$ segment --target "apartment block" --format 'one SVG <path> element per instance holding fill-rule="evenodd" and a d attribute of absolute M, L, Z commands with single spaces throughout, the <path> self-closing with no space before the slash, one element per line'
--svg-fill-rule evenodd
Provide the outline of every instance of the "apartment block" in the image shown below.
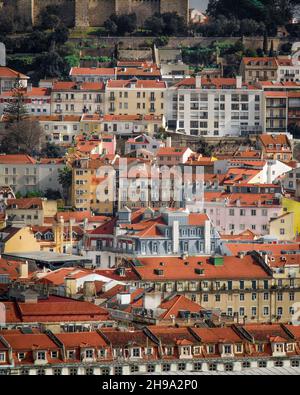
<path fill-rule="evenodd" d="M 109 81 L 106 86 L 106 113 L 113 115 L 140 115 L 165 116 L 166 84 L 161 81 L 141 80 L 133 79 L 129 81 L 125 80 Z"/>
<path fill-rule="evenodd" d="M 168 98 L 167 119 L 169 128 L 188 135 L 197 136 L 222 137 L 248 135 L 252 133 L 261 133 L 263 124 L 262 113 L 262 89 L 242 83 L 241 76 L 234 79 L 203 79 L 200 75 L 195 78 L 188 78 L 183 80 L 168 90 Z"/>

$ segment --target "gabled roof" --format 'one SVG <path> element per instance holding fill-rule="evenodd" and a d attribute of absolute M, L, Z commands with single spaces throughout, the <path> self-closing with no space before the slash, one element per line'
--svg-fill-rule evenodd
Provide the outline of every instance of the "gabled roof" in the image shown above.
<path fill-rule="evenodd" d="M 188 311 L 192 313 L 199 313 L 199 312 L 204 310 L 199 304 L 194 302 L 182 295 L 177 295 L 167 301 L 162 302 L 159 308 L 166 310 L 165 312 L 161 314 L 160 319 L 170 319 L 172 315 L 173 316 L 177 318 L 179 317 L 179 312 L 182 311 Z"/>
<path fill-rule="evenodd" d="M 104 76 L 109 75 L 114 76 L 115 74 L 115 69 L 113 68 L 90 68 L 73 67 L 70 71 L 70 76 L 96 76 L 94 75 L 100 76 Z"/>
<path fill-rule="evenodd" d="M 258 263 L 249 254 L 244 257 L 240 258 L 229 256 L 222 257 L 223 265 L 214 265 L 210 258 L 198 256 L 196 257 L 188 257 L 185 259 L 178 257 L 169 257 L 147 258 L 140 257 L 137 262 L 131 262 L 133 269 L 143 281 L 169 281 L 176 280 L 180 281 L 206 279 L 266 279 L 270 278 L 270 274 Z"/>
<path fill-rule="evenodd" d="M 0 69 L 0 78 L 10 78 L 19 79 L 17 78 L 24 79 L 29 79 L 29 77 L 19 72 L 4 66 L 1 66 Z"/>
<path fill-rule="evenodd" d="M 0 155 L 0 164 L 11 164 L 15 165 L 22 164 L 31 165 L 36 164 L 36 160 L 29 156 L 30 155 L 17 154 L 13 155 L 15 154 L 9 155 L 11 154 L 7 154 L 3 155 Z"/>
<path fill-rule="evenodd" d="M 9 199 L 7 202 L 7 209 L 12 209 L 14 205 L 15 207 L 16 205 L 17 209 L 32 209 L 33 207 L 38 209 L 42 209 L 43 207 L 43 200 L 40 198 L 24 198 L 22 199 Z"/>

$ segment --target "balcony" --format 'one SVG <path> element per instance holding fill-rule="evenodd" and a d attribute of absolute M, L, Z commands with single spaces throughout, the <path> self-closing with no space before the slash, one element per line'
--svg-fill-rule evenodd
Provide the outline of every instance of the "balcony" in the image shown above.
<path fill-rule="evenodd" d="M 55 112 L 57 114 L 62 114 L 62 110 L 60 109 L 56 109 Z"/>

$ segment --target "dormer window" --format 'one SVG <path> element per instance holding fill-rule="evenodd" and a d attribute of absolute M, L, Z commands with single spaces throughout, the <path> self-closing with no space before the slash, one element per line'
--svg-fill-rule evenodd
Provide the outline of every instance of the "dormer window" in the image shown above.
<path fill-rule="evenodd" d="M 100 349 L 99 352 L 99 358 L 105 358 L 106 356 L 106 350 L 104 349 Z"/>
<path fill-rule="evenodd" d="M 168 356 L 172 356 L 173 354 L 173 347 L 165 347 L 165 355 Z"/>
<path fill-rule="evenodd" d="M 56 359 L 58 358 L 58 352 L 56 351 L 52 351 L 51 354 L 51 358 Z"/>
<path fill-rule="evenodd" d="M 215 352 L 215 346 L 214 345 L 211 345 L 207 346 L 207 353 L 210 354 L 214 354 Z"/>
<path fill-rule="evenodd" d="M 46 352 L 42 351 L 41 351 L 37 353 L 37 360 L 41 361 L 45 361 L 46 359 Z"/>
<path fill-rule="evenodd" d="M 225 345 L 224 348 L 224 354 L 231 354 L 232 352 L 232 346 L 230 345 Z"/>
<path fill-rule="evenodd" d="M 23 352 L 19 353 L 18 354 L 18 360 L 21 361 L 25 359 L 25 353 Z"/>
<path fill-rule="evenodd" d="M 149 356 L 153 354 L 153 348 L 146 348 L 145 351 L 145 355 Z"/>
<path fill-rule="evenodd" d="M 236 345 L 235 349 L 236 353 L 242 353 L 243 352 L 243 348 L 242 344 L 237 344 L 239 345 Z"/>
<path fill-rule="evenodd" d="M 71 359 L 75 359 L 75 351 L 73 350 L 69 350 L 68 349 L 67 354 L 68 359 L 73 360 Z"/>
<path fill-rule="evenodd" d="M 85 353 L 85 357 L 86 359 L 90 359 L 94 358 L 94 350 L 86 350 Z"/>
<path fill-rule="evenodd" d="M 136 358 L 140 358 L 141 356 L 141 349 L 139 348 L 133 348 L 132 351 L 132 357 Z"/>

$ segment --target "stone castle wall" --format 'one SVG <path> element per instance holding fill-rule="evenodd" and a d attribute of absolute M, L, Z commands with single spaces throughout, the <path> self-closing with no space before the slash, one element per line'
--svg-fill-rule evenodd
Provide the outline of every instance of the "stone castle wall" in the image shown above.
<path fill-rule="evenodd" d="M 80 27 L 89 26 L 102 26 L 107 19 L 114 13 L 120 14 L 133 13 L 137 14 L 139 24 L 143 23 L 145 19 L 157 12 L 169 12 L 176 11 L 181 15 L 188 19 L 189 0 L 6 0 L 6 2 L 14 5 L 17 9 L 20 16 L 29 23 L 34 24 L 38 23 L 38 18 L 41 12 L 49 5 L 54 5 L 58 7 L 65 22 L 68 26 L 76 26 Z"/>

